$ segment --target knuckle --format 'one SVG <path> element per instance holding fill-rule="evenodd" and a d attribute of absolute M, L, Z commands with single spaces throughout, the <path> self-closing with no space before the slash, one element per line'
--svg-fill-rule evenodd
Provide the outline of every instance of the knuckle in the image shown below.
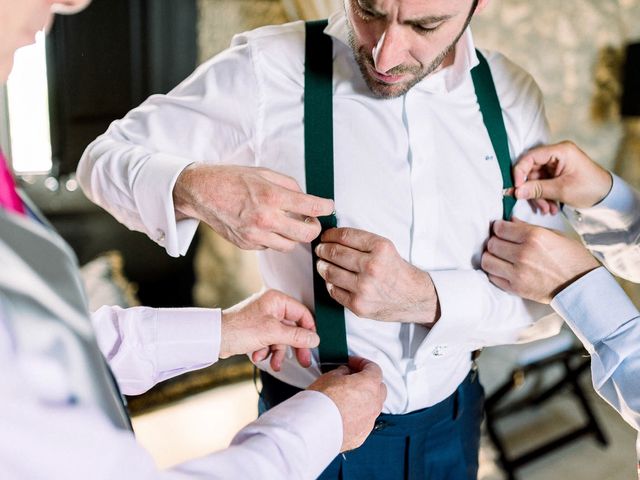
<path fill-rule="evenodd" d="M 333 245 L 325 247 L 326 258 L 333 260 L 337 259 L 338 255 L 338 250 L 337 246 Z"/>
<path fill-rule="evenodd" d="M 389 253 L 393 251 L 394 247 L 391 241 L 387 239 L 383 238 L 380 238 L 375 241 L 374 248 L 376 250 L 381 254 L 385 254 Z"/>
<path fill-rule="evenodd" d="M 367 275 L 363 278 L 366 280 L 369 276 L 376 277 L 381 273 L 381 267 L 380 262 L 375 259 L 371 259 L 364 264 L 363 272 Z"/>
<path fill-rule="evenodd" d="M 487 243 L 487 250 L 490 252 L 495 253 L 496 246 L 497 240 L 494 238 L 496 237 L 491 237 Z"/>
<path fill-rule="evenodd" d="M 355 295 L 350 304 L 350 308 L 353 313 L 357 316 L 361 317 L 366 316 L 366 303 L 361 295 Z"/>
<path fill-rule="evenodd" d="M 259 210 L 255 215 L 254 220 L 254 225 L 260 229 L 267 229 L 271 228 L 271 220 L 270 216 L 268 212 L 263 210 Z"/>
<path fill-rule="evenodd" d="M 338 233 L 337 237 L 340 242 L 345 243 L 349 240 L 349 231 L 346 229 L 340 229 L 338 232 Z"/>

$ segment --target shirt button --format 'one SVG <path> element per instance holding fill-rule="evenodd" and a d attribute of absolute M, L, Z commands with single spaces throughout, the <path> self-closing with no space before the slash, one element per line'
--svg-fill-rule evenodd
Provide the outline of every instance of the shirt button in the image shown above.
<path fill-rule="evenodd" d="M 575 211 L 574 214 L 575 220 L 578 222 L 582 222 L 583 220 L 582 214 L 578 211 Z"/>
<path fill-rule="evenodd" d="M 434 347 L 432 351 L 432 355 L 436 357 L 444 356 L 446 353 L 447 349 L 447 345 L 438 345 Z"/>
<path fill-rule="evenodd" d="M 159 229 L 157 230 L 156 241 L 159 242 L 163 242 L 165 239 L 165 233 L 163 230 Z"/>

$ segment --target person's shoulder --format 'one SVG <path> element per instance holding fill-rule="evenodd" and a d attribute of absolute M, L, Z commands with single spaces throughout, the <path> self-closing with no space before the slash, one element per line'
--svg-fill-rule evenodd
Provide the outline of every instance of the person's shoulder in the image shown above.
<path fill-rule="evenodd" d="M 302 55 L 304 53 L 305 33 L 305 21 L 296 21 L 279 25 L 271 25 L 262 27 L 249 31 L 238 34 L 233 38 L 231 45 L 233 47 L 238 45 L 247 44 L 253 49 L 264 55 L 284 57 L 294 54 Z"/>
<path fill-rule="evenodd" d="M 542 94 L 536 82 L 531 74 L 519 65 L 500 52 L 481 49 L 480 51 L 486 59 L 490 67 L 496 88 L 504 108 L 508 104 L 512 102 L 517 103 L 529 103 L 540 104 L 543 100 Z"/>

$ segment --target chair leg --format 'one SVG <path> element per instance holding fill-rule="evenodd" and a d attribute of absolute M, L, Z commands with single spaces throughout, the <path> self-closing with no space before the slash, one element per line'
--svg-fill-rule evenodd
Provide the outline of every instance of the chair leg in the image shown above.
<path fill-rule="evenodd" d="M 584 413 L 588 420 L 587 424 L 590 428 L 596 439 L 601 446 L 608 446 L 608 441 L 583 390 L 579 383 L 579 372 L 591 363 L 588 360 L 582 363 L 575 369 L 570 366 L 570 359 L 564 359 L 564 365 L 567 372 L 567 377 L 570 382 L 572 392 L 577 399 Z M 575 375 L 571 373 L 577 371 Z"/>
<path fill-rule="evenodd" d="M 485 425 L 490 439 L 498 453 L 498 457 L 497 461 L 502 470 L 506 474 L 507 480 L 516 480 L 515 472 L 515 468 L 508 459 L 506 449 L 495 427 L 495 420 L 490 412 L 485 410 Z"/>

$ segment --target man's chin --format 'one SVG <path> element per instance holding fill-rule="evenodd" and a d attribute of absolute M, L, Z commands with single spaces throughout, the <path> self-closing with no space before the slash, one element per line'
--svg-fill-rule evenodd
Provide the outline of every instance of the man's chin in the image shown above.
<path fill-rule="evenodd" d="M 404 95 L 417 83 L 414 79 L 406 80 L 401 82 L 390 84 L 380 81 L 368 75 L 365 78 L 365 82 L 370 90 L 376 98 L 387 99 L 393 99 Z"/>

